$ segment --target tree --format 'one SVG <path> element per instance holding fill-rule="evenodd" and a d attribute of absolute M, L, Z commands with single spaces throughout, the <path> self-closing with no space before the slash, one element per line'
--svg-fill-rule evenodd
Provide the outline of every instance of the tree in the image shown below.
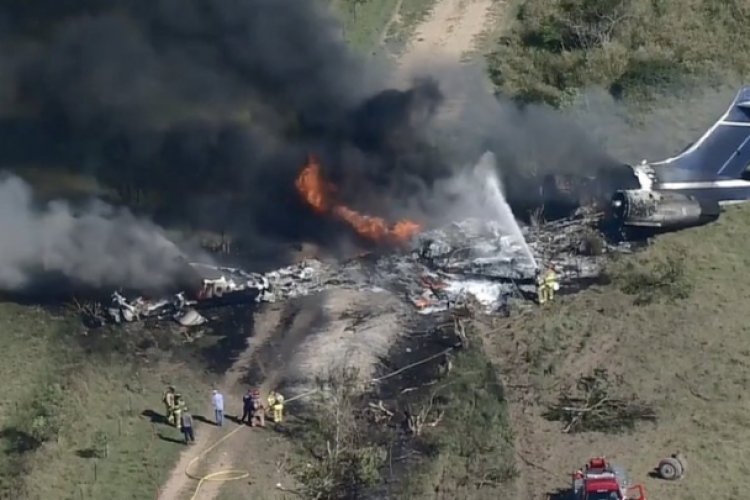
<path fill-rule="evenodd" d="M 368 432 L 361 428 L 357 419 L 357 402 L 358 370 L 349 368 L 332 372 L 326 378 L 317 380 L 318 389 L 317 396 L 312 408 L 313 422 L 308 424 L 308 432 L 305 437 L 308 447 L 312 450 L 315 460 L 297 467 L 296 477 L 302 486 L 302 492 L 306 498 L 313 498 L 317 500 L 350 499 L 359 498 L 367 488 L 376 484 L 380 478 L 380 468 L 385 462 L 386 455 L 385 450 L 371 443 L 368 438 Z"/>

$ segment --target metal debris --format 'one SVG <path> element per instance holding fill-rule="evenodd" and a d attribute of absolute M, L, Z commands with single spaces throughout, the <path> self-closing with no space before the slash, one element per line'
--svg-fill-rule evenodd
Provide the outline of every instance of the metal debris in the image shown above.
<path fill-rule="evenodd" d="M 385 290 L 402 295 L 424 315 L 442 311 L 470 301 L 478 302 L 489 312 L 501 310 L 514 298 L 523 299 L 536 291 L 535 279 L 538 266 L 552 264 L 557 267 L 562 289 L 579 286 L 580 281 L 596 278 L 601 272 L 606 254 L 613 251 L 629 251 L 627 245 L 613 246 L 600 239 L 598 252 L 585 252 L 582 243 L 588 238 L 597 238 L 598 214 L 579 213 L 572 218 L 525 228 L 522 235 L 526 242 L 510 237 L 492 222 L 468 220 L 422 234 L 415 240 L 411 253 L 370 254 L 335 265 L 309 260 L 263 274 L 251 273 L 240 269 L 196 264 L 190 264 L 203 278 L 202 286 L 194 299 L 188 299 L 184 292 L 167 299 L 150 301 L 137 297 L 129 301 L 116 292 L 108 309 L 109 319 L 114 322 L 131 321 L 147 318 L 173 318 L 185 327 L 206 322 L 197 310 L 203 307 L 235 302 L 276 302 L 333 288 L 367 288 L 374 291 Z"/>
<path fill-rule="evenodd" d="M 183 311 L 179 311 L 175 314 L 174 319 L 182 326 L 188 327 L 195 326 L 199 326 L 205 324 L 208 320 L 193 308 L 189 308 Z"/>

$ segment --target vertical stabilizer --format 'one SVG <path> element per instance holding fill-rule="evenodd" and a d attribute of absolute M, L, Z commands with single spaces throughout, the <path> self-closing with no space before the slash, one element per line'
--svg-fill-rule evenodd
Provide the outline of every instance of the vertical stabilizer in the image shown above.
<path fill-rule="evenodd" d="M 739 178 L 750 164 L 750 86 L 746 86 L 739 91 L 729 108 L 698 140 L 677 156 L 650 164 L 658 168 L 672 167 L 689 174 L 694 180 L 733 179 Z"/>

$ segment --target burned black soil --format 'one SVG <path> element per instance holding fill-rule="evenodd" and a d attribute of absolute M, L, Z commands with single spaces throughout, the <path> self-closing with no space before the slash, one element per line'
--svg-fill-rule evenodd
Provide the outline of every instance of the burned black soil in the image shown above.
<path fill-rule="evenodd" d="M 389 457 L 387 470 L 383 471 L 384 482 L 376 492 L 389 498 L 398 497 L 402 492 L 403 483 L 421 462 L 436 454 L 437 450 L 429 443 L 414 436 L 408 425 L 408 416 L 419 411 L 431 396 L 431 392 L 440 379 L 445 375 L 454 349 L 460 345 L 460 340 L 453 331 L 453 324 L 448 314 L 428 317 L 415 317 L 408 332 L 390 350 L 388 357 L 382 361 L 376 378 L 381 379 L 365 404 L 381 404 L 394 414 L 387 421 L 388 434 L 379 436 L 381 440 L 387 436 Z"/>
<path fill-rule="evenodd" d="M 238 357 L 245 349 L 248 341 L 254 334 L 254 314 L 257 308 L 256 304 L 244 304 L 221 308 L 217 308 L 202 312 L 208 321 L 203 329 L 203 337 L 197 342 L 202 346 L 199 351 L 200 355 L 208 370 L 214 373 L 219 374 L 226 372 L 234 363 Z"/>
<path fill-rule="evenodd" d="M 436 380 L 439 375 L 441 365 L 445 365 L 446 355 L 461 342 L 452 330 L 452 320 L 448 314 L 442 314 L 428 317 L 416 317 L 411 323 L 408 333 L 399 339 L 390 350 L 387 358 L 380 361 L 381 365 L 375 377 L 382 380 L 378 382 L 376 396 L 383 400 L 409 400 L 403 397 L 405 388 L 418 388 L 431 381 Z"/>

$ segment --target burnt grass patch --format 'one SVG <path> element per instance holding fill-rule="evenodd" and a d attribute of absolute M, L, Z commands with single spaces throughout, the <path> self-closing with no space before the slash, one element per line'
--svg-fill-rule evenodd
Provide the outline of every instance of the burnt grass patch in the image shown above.
<path fill-rule="evenodd" d="M 347 461 L 334 466 L 348 469 L 336 474 L 328 455 L 331 441 L 322 430 L 331 418 L 330 411 L 304 411 L 306 417 L 289 421 L 287 431 L 300 445 L 301 465 L 309 472 L 300 479 L 308 493 L 321 494 L 320 498 L 350 498 L 370 496 L 381 498 L 416 498 L 442 496 L 449 498 L 496 498 L 516 476 L 515 454 L 504 389 L 495 367 L 488 361 L 472 320 L 464 319 L 465 335 L 457 335 L 453 317 L 446 315 L 441 317 L 419 318 L 411 325 L 410 332 L 393 346 L 376 376 L 377 382 L 371 391 L 351 397 L 344 408 L 353 414 L 348 449 L 356 448 Z M 339 490 L 322 492 L 314 489 L 325 482 L 322 478 L 351 477 L 352 470 L 358 473 L 356 481 L 341 481 Z M 354 483 L 361 485 L 357 491 L 347 490 Z M 364 495 L 361 486 L 365 478 L 367 482 Z"/>
<path fill-rule="evenodd" d="M 395 451 L 400 471 L 394 479 L 395 491 L 406 491 L 415 496 L 430 492 L 457 498 L 476 498 L 504 488 L 516 475 L 513 441 L 504 389 L 495 366 L 485 356 L 482 344 L 476 330 L 480 325 L 465 319 L 465 338 L 458 337 L 453 320 L 447 316 L 425 334 L 425 329 L 406 337 L 403 346 L 394 347 L 394 357 L 399 366 L 407 366 L 450 349 L 443 355 L 385 380 L 378 392 L 385 405 L 396 409 L 395 414 L 401 418 L 399 446 Z"/>
<path fill-rule="evenodd" d="M 58 317 L 67 318 L 73 327 L 69 330 L 77 334 L 71 335 L 86 354 L 103 358 L 115 356 L 120 359 L 147 358 L 152 360 L 165 357 L 196 364 L 213 375 L 221 375 L 229 369 L 246 346 L 247 339 L 254 335 L 254 316 L 255 308 L 253 304 L 244 304 L 224 307 L 217 307 L 200 311 L 208 320 L 204 325 L 197 327 L 183 327 L 168 318 L 160 319 L 148 319 L 131 323 L 111 324 L 92 327 L 85 324 L 78 315 L 74 315 L 60 306 L 57 311 Z M 46 308 L 52 314 L 56 314 L 52 309 Z"/>
<path fill-rule="evenodd" d="M 288 300 L 282 305 L 267 304 L 261 307 L 282 307 L 281 319 L 276 329 L 261 345 L 257 346 L 243 377 L 241 381 L 251 387 L 257 386 L 268 377 L 267 371 L 269 366 L 278 366 L 278 363 L 291 358 L 307 336 L 316 331 L 329 320 L 321 307 L 319 295 L 312 295 Z M 296 324 L 299 316 L 303 311 L 317 311 L 310 319 L 301 325 Z M 251 337 L 250 342 L 255 341 Z"/>
<path fill-rule="evenodd" d="M 223 374 L 232 366 L 239 356 L 246 348 L 248 339 L 254 335 L 254 317 L 255 307 L 252 303 L 234 306 L 222 307 L 201 312 L 208 319 L 203 338 L 199 341 L 203 345 L 200 350 L 200 354 L 208 370 L 216 374 Z"/>

